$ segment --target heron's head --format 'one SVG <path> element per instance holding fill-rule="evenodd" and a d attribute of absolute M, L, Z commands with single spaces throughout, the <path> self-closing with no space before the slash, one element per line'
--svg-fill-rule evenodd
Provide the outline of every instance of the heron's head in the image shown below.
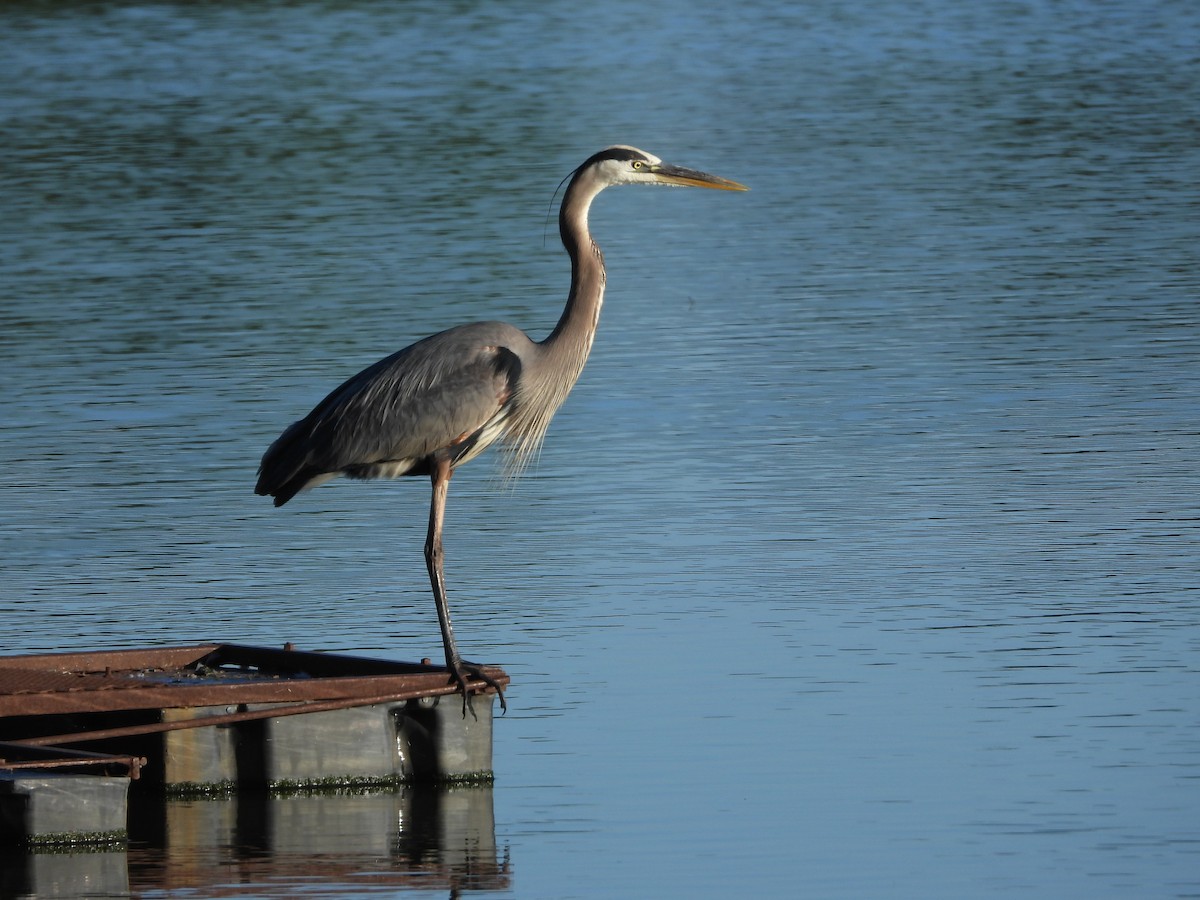
<path fill-rule="evenodd" d="M 654 155 L 630 146 L 616 145 L 599 151 L 582 164 L 577 171 L 580 175 L 587 173 L 592 174 L 602 187 L 623 184 L 644 184 L 699 187 L 725 190 L 744 191 L 748 188 L 739 183 L 692 169 L 667 164 Z"/>

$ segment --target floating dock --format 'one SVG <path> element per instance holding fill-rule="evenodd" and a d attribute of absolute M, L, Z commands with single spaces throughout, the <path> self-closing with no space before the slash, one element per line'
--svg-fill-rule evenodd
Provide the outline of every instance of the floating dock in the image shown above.
<path fill-rule="evenodd" d="M 481 683 L 465 716 L 461 696 L 443 667 L 304 651 L 223 644 L 198 646 L 0 657 L 0 837 L 25 843 L 112 842 L 125 838 L 129 790 L 201 795 L 253 789 L 286 790 L 430 782 L 489 783 L 492 778 L 492 718 L 496 690 Z M 502 687 L 510 681 L 501 668 L 490 668 L 486 674 Z"/>

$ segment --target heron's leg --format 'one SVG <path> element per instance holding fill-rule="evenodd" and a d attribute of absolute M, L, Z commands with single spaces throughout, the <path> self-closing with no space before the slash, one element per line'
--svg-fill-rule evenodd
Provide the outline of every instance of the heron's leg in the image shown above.
<path fill-rule="evenodd" d="M 439 459 L 434 465 L 431 474 L 432 494 L 427 537 L 424 552 L 439 619 L 447 666 L 455 674 L 465 692 L 465 687 L 459 674 L 461 660 L 453 634 L 445 588 L 442 536 L 446 501 L 452 471 L 448 460 Z"/>
<path fill-rule="evenodd" d="M 458 651 L 453 633 L 445 587 L 442 535 L 446 502 L 452 470 L 449 459 L 440 457 L 435 460 L 431 470 L 432 492 L 425 556 L 439 620 L 447 666 L 463 694 L 464 718 L 469 707 L 470 692 L 467 682 L 467 675 L 472 675 L 496 689 L 503 712 L 507 709 L 502 686 L 484 673 L 481 666 L 463 660 Z"/>

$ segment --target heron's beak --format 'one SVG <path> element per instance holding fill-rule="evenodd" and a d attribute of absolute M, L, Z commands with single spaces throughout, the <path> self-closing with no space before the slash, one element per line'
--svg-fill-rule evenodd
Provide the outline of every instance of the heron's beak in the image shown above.
<path fill-rule="evenodd" d="M 749 189 L 740 183 L 695 170 L 663 163 L 653 167 L 652 172 L 659 183 L 670 185 L 687 186 L 736 191 L 745 191 Z"/>

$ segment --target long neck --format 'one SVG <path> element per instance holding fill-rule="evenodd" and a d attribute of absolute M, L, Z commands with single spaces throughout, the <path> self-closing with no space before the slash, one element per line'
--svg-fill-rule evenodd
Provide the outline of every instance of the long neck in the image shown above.
<path fill-rule="evenodd" d="M 546 339 L 536 345 L 537 352 L 528 359 L 517 389 L 505 439 L 515 450 L 508 464 L 509 475 L 517 475 L 537 453 L 551 418 L 572 389 L 586 362 L 597 327 L 605 286 L 605 272 L 602 254 L 588 233 L 587 216 L 591 202 L 604 186 L 593 174 L 585 170 L 572 180 L 565 195 L 559 217 L 561 237 L 572 262 L 571 289 L 563 312 L 556 326 Z"/>
<path fill-rule="evenodd" d="M 561 365 L 564 373 L 570 372 L 572 381 L 577 377 L 587 359 L 597 328 L 605 290 L 606 276 L 602 252 L 592 239 L 588 229 L 588 214 L 591 202 L 603 187 L 586 173 L 573 179 L 565 194 L 559 217 L 560 236 L 571 260 L 572 272 L 570 292 L 563 312 L 555 328 L 541 344 L 547 353 Z"/>

